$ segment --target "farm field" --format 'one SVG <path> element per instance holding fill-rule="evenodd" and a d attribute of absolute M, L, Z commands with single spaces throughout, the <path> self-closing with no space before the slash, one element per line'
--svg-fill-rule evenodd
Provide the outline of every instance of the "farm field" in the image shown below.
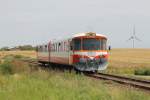
<path fill-rule="evenodd" d="M 36 58 L 36 52 L 34 51 L 0 51 L 0 59 L 8 55 L 19 55 L 32 58 Z"/>
<path fill-rule="evenodd" d="M 3 100 L 150 100 L 150 96 L 149 92 L 145 92 L 131 87 L 123 86 L 117 83 L 110 81 L 105 81 L 92 79 L 87 77 L 83 75 L 77 75 L 73 72 L 74 73 L 56 71 L 52 70 L 50 72 L 47 68 L 47 70 L 37 69 L 35 68 L 31 70 L 31 65 L 27 63 L 23 62 L 19 60 L 21 58 L 18 56 L 11 56 L 14 55 L 23 55 L 21 56 L 36 58 L 36 53 L 33 51 L 12 51 L 14 52 L 8 51 L 10 52 L 1 52 L 0 55 L 2 62 L 1 60 L 0 72 L 3 66 L 4 67 L 6 68 L 5 73 L 1 73 L 0 76 L 0 98 Z M 148 58 L 149 60 L 150 50 L 148 49 L 135 49 L 137 50 L 129 49 L 115 49 L 110 52 L 110 63 L 108 68 L 106 72 L 117 74 L 133 74 L 135 69 L 145 68 L 149 68 L 150 64 Z M 1 58 L 8 55 L 12 55 L 7 57 L 3 59 Z M 11 67 L 11 69 L 8 68 Z"/>
<path fill-rule="evenodd" d="M 109 65 L 107 70 L 106 71 L 107 73 L 122 74 L 127 74 L 131 75 L 134 74 L 134 71 L 140 69 L 150 69 L 150 49 L 114 49 L 110 51 L 109 54 L 110 56 L 109 61 Z"/>

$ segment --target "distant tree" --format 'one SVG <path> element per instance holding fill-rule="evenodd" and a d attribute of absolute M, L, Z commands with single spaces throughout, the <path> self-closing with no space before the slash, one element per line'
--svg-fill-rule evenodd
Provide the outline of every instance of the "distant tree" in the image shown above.
<path fill-rule="evenodd" d="M 23 50 L 36 50 L 34 49 L 36 48 L 31 45 L 24 45 L 22 46 L 18 46 L 18 49 Z"/>
<path fill-rule="evenodd" d="M 1 51 L 5 51 L 18 50 L 36 50 L 36 47 L 35 47 L 31 45 L 23 45 L 21 46 L 16 46 L 12 48 L 6 47 L 2 47 L 0 50 Z"/>
<path fill-rule="evenodd" d="M 0 50 L 1 51 L 10 51 L 9 47 L 2 47 Z"/>

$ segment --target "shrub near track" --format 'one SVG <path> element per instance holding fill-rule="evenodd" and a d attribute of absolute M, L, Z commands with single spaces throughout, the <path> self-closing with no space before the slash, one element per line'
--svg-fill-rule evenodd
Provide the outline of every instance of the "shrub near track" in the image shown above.
<path fill-rule="evenodd" d="M 150 76 L 150 69 L 138 69 L 136 70 L 135 70 L 134 74 L 137 75 L 143 75 Z"/>
<path fill-rule="evenodd" d="M 6 61 L 1 64 L 0 65 L 0 72 L 3 74 L 12 74 L 12 66 L 10 62 Z"/>
<path fill-rule="evenodd" d="M 3 58 L 3 61 L 0 65 L 0 73 L 3 74 L 12 74 L 19 73 L 23 73 L 28 72 L 26 73 L 30 72 L 30 68 L 28 63 L 22 61 L 19 59 L 25 58 L 23 56 L 17 55 L 7 55 L 7 56 Z"/>

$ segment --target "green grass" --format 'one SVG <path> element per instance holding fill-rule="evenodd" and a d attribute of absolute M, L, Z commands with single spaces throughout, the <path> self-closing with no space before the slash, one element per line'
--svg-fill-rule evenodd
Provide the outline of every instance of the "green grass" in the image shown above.
<path fill-rule="evenodd" d="M 1 76 L 0 79 L 0 96 L 1 100 L 148 100 L 150 99 L 150 95 L 141 91 L 137 91 L 132 88 L 123 88 L 117 84 L 112 84 L 102 81 L 91 79 L 86 77 L 82 75 L 77 75 L 73 73 L 71 74 L 67 72 L 63 73 L 61 72 L 57 73 L 53 71 L 47 72 L 48 71 L 44 71 L 40 71 L 31 73 L 32 74 L 16 74 L 8 76 Z"/>
<path fill-rule="evenodd" d="M 83 75 L 77 75 L 74 73 L 70 73 L 67 71 L 63 73 L 64 72 L 56 71 L 51 71 L 39 69 L 35 71 L 34 67 L 31 71 L 31 65 L 20 60 L 20 59 L 24 57 L 18 56 L 9 56 L 5 57 L 0 65 L 0 72 L 2 72 L 3 68 L 4 72 L 8 72 L 6 68 L 11 68 L 11 73 L 5 74 L 6 73 L 0 73 L 0 100 L 150 100 L 150 95 L 146 92 L 141 91 L 131 87 L 125 87 L 113 82 L 109 81 L 104 81 L 92 79 L 87 77 Z"/>

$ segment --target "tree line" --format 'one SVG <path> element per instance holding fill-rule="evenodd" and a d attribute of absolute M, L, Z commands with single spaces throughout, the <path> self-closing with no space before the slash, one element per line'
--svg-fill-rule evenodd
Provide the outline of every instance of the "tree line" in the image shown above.
<path fill-rule="evenodd" d="M 36 50 L 36 47 L 31 45 L 21 45 L 23 46 L 19 46 L 11 47 L 11 48 L 6 46 L 1 48 L 0 47 L 0 51 L 11 51 L 15 50 L 13 51 L 18 50 Z"/>

